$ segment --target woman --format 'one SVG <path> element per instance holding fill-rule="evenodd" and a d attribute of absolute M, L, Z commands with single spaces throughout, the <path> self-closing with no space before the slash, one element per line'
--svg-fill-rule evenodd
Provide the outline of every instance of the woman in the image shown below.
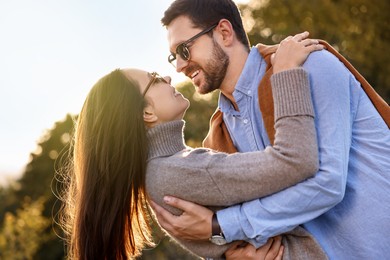
<path fill-rule="evenodd" d="M 310 98 L 307 76 L 299 66 L 311 51 L 322 49 L 316 41 L 307 39 L 299 42 L 290 39 L 281 45 L 275 57 L 273 83 L 276 134 L 275 145 L 261 152 L 229 155 L 204 149 L 193 149 L 185 146 L 183 139 L 183 116 L 190 103 L 171 86 L 169 77 L 162 78 L 156 74 L 134 69 L 116 70 L 99 80 L 91 90 L 78 117 L 73 145 L 73 158 L 71 167 L 65 218 L 66 230 L 69 237 L 69 257 L 73 259 L 126 259 L 138 255 L 145 244 L 152 244 L 149 220 L 148 198 L 162 205 L 162 195 L 169 194 L 209 206 L 226 206 L 267 195 L 297 183 L 311 176 L 316 172 L 318 165 L 316 138 L 313 119 L 314 115 Z M 209 242 L 191 243 L 180 241 L 190 250 L 204 257 L 220 257 L 229 246 L 216 246 Z M 293 82 L 285 82 L 292 74 L 297 80 Z M 176 209 L 170 208 L 173 213 L 181 214 Z M 277 72 L 291 68 L 296 68 L 283 72 Z M 316 246 L 314 239 L 311 245 Z"/>

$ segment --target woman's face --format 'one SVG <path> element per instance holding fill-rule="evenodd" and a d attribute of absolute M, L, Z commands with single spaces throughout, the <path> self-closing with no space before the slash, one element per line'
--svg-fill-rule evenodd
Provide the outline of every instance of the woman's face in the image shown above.
<path fill-rule="evenodd" d="M 163 78 L 156 74 L 136 69 L 124 69 L 123 72 L 127 77 L 137 81 L 140 87 L 140 92 L 143 93 L 148 103 L 153 109 L 155 114 L 158 118 L 158 123 L 167 122 L 175 120 L 181 120 L 189 106 L 189 101 L 179 92 L 171 85 L 171 78 L 167 76 Z"/>

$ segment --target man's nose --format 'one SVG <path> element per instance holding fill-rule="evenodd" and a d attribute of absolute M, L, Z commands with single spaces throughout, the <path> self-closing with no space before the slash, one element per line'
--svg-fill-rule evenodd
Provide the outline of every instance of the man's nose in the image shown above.
<path fill-rule="evenodd" d="M 178 55 L 176 59 L 176 70 L 178 73 L 183 72 L 184 68 L 187 66 L 188 66 L 189 61 L 187 61 L 183 59 Z"/>

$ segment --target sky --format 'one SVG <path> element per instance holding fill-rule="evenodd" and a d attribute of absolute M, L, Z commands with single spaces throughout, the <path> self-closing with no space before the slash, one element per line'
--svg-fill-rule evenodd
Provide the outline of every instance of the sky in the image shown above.
<path fill-rule="evenodd" d="M 160 20 L 164 11 L 172 1 L 168 0 L 54 0 L 0 0 L 0 184 L 20 177 L 29 160 L 29 156 L 37 147 L 37 142 L 47 129 L 51 129 L 55 122 L 63 120 L 68 113 L 74 114 L 78 113 L 89 90 L 98 79 L 117 68 L 134 67 L 149 71 L 157 71 L 162 75 L 170 75 L 174 85 L 185 80 L 184 76 L 177 74 L 173 67 L 167 62 L 168 48 L 166 37 L 166 29 L 161 25 Z M 237 0 L 236 3 L 246 2 Z"/>

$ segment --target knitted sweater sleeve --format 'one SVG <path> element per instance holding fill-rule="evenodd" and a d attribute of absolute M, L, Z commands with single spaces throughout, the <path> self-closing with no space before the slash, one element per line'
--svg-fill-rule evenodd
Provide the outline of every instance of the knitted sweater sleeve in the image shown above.
<path fill-rule="evenodd" d="M 318 170 L 318 151 L 314 121 L 314 114 L 307 74 L 303 68 L 297 68 L 273 75 L 271 79 L 275 110 L 275 126 L 276 132 L 274 146 L 258 152 L 228 154 L 224 153 L 217 153 L 207 149 L 196 149 L 177 154 L 173 156 L 155 159 L 148 164 L 148 172 L 146 182 L 146 187 L 150 198 L 167 209 L 172 213 L 179 215 L 181 211 L 163 203 L 163 197 L 168 194 L 206 206 L 226 206 L 262 197 L 293 185 L 310 177 Z M 214 245 L 207 241 L 186 241 L 178 239 L 180 244 L 199 256 L 219 258 L 230 245 L 220 246 Z M 315 246 L 314 240 L 309 241 Z"/>
<path fill-rule="evenodd" d="M 207 149 L 195 149 L 185 153 L 153 161 L 149 164 L 147 188 L 150 195 L 162 203 L 162 195 L 172 195 L 207 206 L 227 206 L 272 194 L 306 179 L 312 176 L 318 169 L 318 152 L 314 122 L 314 115 L 307 75 L 304 69 L 298 68 L 276 74 L 271 77 L 275 107 L 275 126 L 276 132 L 274 146 L 268 147 L 263 151 L 230 154 L 213 152 Z"/>

